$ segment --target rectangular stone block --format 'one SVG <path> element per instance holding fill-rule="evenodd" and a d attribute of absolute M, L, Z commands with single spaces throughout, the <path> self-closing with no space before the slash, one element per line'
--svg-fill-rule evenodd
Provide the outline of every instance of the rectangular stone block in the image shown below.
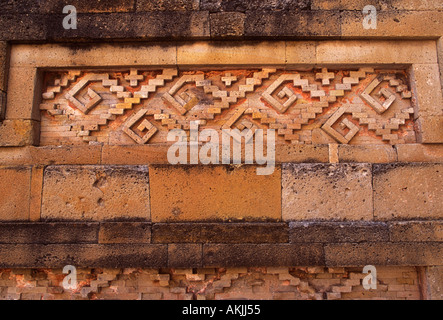
<path fill-rule="evenodd" d="M 313 145 L 303 144 L 299 145 L 287 144 L 276 145 L 276 162 L 284 163 L 285 162 L 301 162 L 305 163 L 316 162 L 323 162 L 327 163 L 329 159 L 329 154 L 328 145 Z"/>
<path fill-rule="evenodd" d="M 215 13 L 210 13 L 210 28 L 211 38 L 241 37 L 244 33 L 245 14 L 240 12 L 219 12 Z"/>
<path fill-rule="evenodd" d="M 203 263 L 204 267 L 256 267 L 310 266 L 320 266 L 324 265 L 324 258 L 322 244 L 229 244 L 203 244 Z"/>
<path fill-rule="evenodd" d="M 131 268 L 135 267 L 146 268 L 157 268 L 167 266 L 167 245 L 154 244 L 50 244 L 46 245 L 36 244 L 0 244 L 0 268 L 62 268 L 66 265 L 73 265 L 79 268 L 89 268 L 93 267 L 108 268 Z"/>
<path fill-rule="evenodd" d="M 102 150 L 101 163 L 104 164 L 125 164 L 129 165 L 142 164 L 168 164 L 167 153 L 169 146 L 165 145 L 154 144 L 150 145 L 148 144 L 146 145 L 126 145 L 118 146 L 104 145 Z"/>
<path fill-rule="evenodd" d="M 50 146 L 30 147 L 29 151 L 34 164 L 44 165 L 55 164 L 65 165 L 70 164 L 81 164 L 85 165 L 92 164 L 100 164 L 102 147 L 101 145 L 64 145 L 62 146 Z"/>
<path fill-rule="evenodd" d="M 161 0 L 157 1 L 145 0 L 139 0 L 136 5 L 137 11 L 179 11 L 198 10 L 199 6 L 199 0 Z"/>
<path fill-rule="evenodd" d="M 344 11 L 341 15 L 341 36 L 351 38 L 355 37 L 376 38 L 386 37 L 384 38 L 435 38 L 440 37 L 443 33 L 442 11 L 418 11 L 414 10 L 408 11 L 398 11 L 394 10 L 382 11 L 377 11 L 377 25 L 376 29 L 367 29 L 363 28 L 363 20 L 364 16 L 361 11 L 364 5 L 359 10 L 353 11 Z"/>
<path fill-rule="evenodd" d="M 257 175 L 255 166 L 227 166 L 223 165 L 215 166 L 171 166 L 152 165 L 149 171 L 150 178 L 151 214 L 153 222 L 213 221 L 229 221 L 233 220 L 254 221 L 281 220 L 281 168 L 277 166 L 271 175 Z"/>
<path fill-rule="evenodd" d="M 372 265 L 395 266 L 417 266 L 442 265 L 443 261 L 443 243 L 427 242 L 382 243 L 370 242 L 358 244 L 354 243 L 332 244 L 324 244 L 326 266 L 335 266 L 346 267 Z"/>
<path fill-rule="evenodd" d="M 378 220 L 417 219 L 441 219 L 443 216 L 443 208 L 442 204 L 443 194 L 443 164 L 423 164 L 416 163 L 412 164 L 375 164 L 373 168 L 374 210 L 374 218 Z"/>
<path fill-rule="evenodd" d="M 296 11 L 292 10 L 284 11 L 262 11 L 252 10 L 246 12 L 245 27 L 245 37 L 297 37 L 340 36 L 340 12 L 336 11 L 312 11 L 308 10 Z"/>
<path fill-rule="evenodd" d="M 17 119 L 15 120 L 5 120 L 0 123 L 0 147 L 9 146 L 19 146 L 34 145 L 39 143 L 39 133 L 40 123 L 36 121 L 30 120 L 25 120 Z"/>
<path fill-rule="evenodd" d="M 424 143 L 443 143 L 443 115 L 435 115 L 433 116 L 422 116 L 417 119 L 418 131 L 417 133 L 418 137 L 418 141 Z"/>
<path fill-rule="evenodd" d="M 394 147 L 390 145 L 351 145 L 340 144 L 338 147 L 338 154 L 339 162 L 349 162 L 372 163 L 388 163 L 397 161 L 397 156 L 396 151 Z"/>
<path fill-rule="evenodd" d="M 3 166 L 29 165 L 32 164 L 32 159 L 30 153 L 29 147 L 0 147 L 0 165 Z"/>
<path fill-rule="evenodd" d="M 143 222 L 101 222 L 98 237 L 99 243 L 151 243 L 151 224 Z"/>
<path fill-rule="evenodd" d="M 316 63 L 316 42 L 312 41 L 286 41 L 286 64 L 291 65 L 297 65 L 299 64 L 304 66 Z"/>
<path fill-rule="evenodd" d="M 176 49 L 175 45 L 159 43 L 140 44 L 135 46 L 124 44 L 117 45 L 105 44 L 95 44 L 93 49 L 87 44 L 83 45 L 76 44 L 61 46 L 52 44 L 32 45 L 22 45 L 18 44 L 11 47 L 11 57 L 10 61 L 11 67 L 63 67 L 75 65 L 78 66 L 90 66 L 92 61 L 99 61 L 101 66 L 105 66 L 109 67 L 114 66 L 130 65 L 131 67 L 151 65 L 172 65 L 176 64 Z M 138 57 L 135 61 L 133 57 Z"/>
<path fill-rule="evenodd" d="M 271 243 L 288 242 L 288 227 L 286 223 L 156 223 L 153 225 L 152 238 L 152 243 Z"/>
<path fill-rule="evenodd" d="M 202 267 L 202 244 L 184 244 L 179 243 L 175 244 L 168 244 L 168 267 L 175 268 L 198 268 Z"/>
<path fill-rule="evenodd" d="M 299 164 L 285 163 L 282 168 L 282 216 L 284 221 L 293 220 L 371 220 L 373 216 L 372 195 L 371 180 L 372 182 L 371 165 L 365 164 Z"/>
<path fill-rule="evenodd" d="M 411 242 L 415 241 L 424 242 L 428 241 L 439 242 L 443 242 L 443 221 L 439 220 L 437 221 L 409 221 L 391 222 L 389 228 L 391 241 L 398 242 Z"/>
<path fill-rule="evenodd" d="M 177 64 L 182 65 L 213 65 L 217 64 L 236 65 L 243 65 L 262 64 L 266 65 L 273 64 L 285 64 L 285 42 L 260 42 L 260 46 L 257 47 L 257 43 L 246 41 L 237 43 L 235 47 L 227 43 L 217 42 L 198 42 L 190 44 L 179 44 L 177 47 Z"/>
<path fill-rule="evenodd" d="M 384 40 L 374 40 L 368 45 L 361 41 L 353 40 L 348 41 L 331 41 L 319 42 L 316 47 L 316 62 L 323 64 L 332 63 L 339 64 L 354 63 L 358 64 L 365 63 L 371 64 L 381 63 L 390 64 L 435 63 L 437 62 L 437 58 L 434 41 L 406 41 L 396 42 Z M 364 19 L 360 18 L 360 25 Z M 368 34 L 372 31 L 367 30 Z M 363 16 L 360 12 L 360 16 Z"/>
<path fill-rule="evenodd" d="M 430 162 L 439 163 L 443 162 L 443 144 L 399 144 L 395 146 L 398 156 L 398 162 Z"/>
<path fill-rule="evenodd" d="M 34 222 L 32 223 L 0 223 L 0 243 L 7 244 L 33 244 L 70 243 L 96 243 L 99 227 L 98 223 L 49 223 Z"/>
<path fill-rule="evenodd" d="M 70 166 L 49 166 L 45 169 L 42 202 L 42 219 L 51 220 L 91 220 L 95 221 L 114 220 L 140 220 L 145 221 L 150 220 L 148 166 L 94 166 L 90 165 L 80 166 L 68 165 Z"/>
<path fill-rule="evenodd" d="M 0 191 L 0 221 L 13 221 L 28 220 L 29 218 L 30 187 L 31 175 L 31 167 L 23 166 L 18 167 L 6 167 L 0 168 Z"/>
<path fill-rule="evenodd" d="M 36 68 L 32 67 L 11 67 L 9 71 L 8 89 L 6 113 L 6 119 L 13 119 L 40 120 L 40 115 L 38 105 L 41 100 L 41 93 L 42 91 L 40 78 Z"/>
<path fill-rule="evenodd" d="M 426 116 L 426 117 L 433 116 L 443 116 L 443 100 L 440 80 L 439 67 L 437 63 L 429 64 L 412 64 L 411 74 L 412 72 L 412 88 L 416 96 L 417 100 L 418 115 L 421 117 Z"/>
<path fill-rule="evenodd" d="M 351 222 L 342 222 L 338 223 L 324 222 L 290 222 L 289 226 L 290 226 L 289 236 L 290 242 L 320 242 L 324 243 L 347 242 L 378 242 L 389 241 L 389 232 L 388 225 L 383 223 Z"/>

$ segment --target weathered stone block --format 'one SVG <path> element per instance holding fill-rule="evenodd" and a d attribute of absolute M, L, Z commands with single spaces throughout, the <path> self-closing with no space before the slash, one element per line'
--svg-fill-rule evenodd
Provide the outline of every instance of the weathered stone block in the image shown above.
<path fill-rule="evenodd" d="M 84 145 L 80 146 L 70 145 L 65 145 L 63 146 L 50 146 L 30 147 L 29 151 L 32 158 L 33 163 L 42 165 L 55 164 L 81 164 L 85 165 L 90 164 L 100 164 L 101 158 L 101 152 L 102 146 L 98 145 Z"/>
<path fill-rule="evenodd" d="M 397 161 L 397 156 L 396 151 L 394 147 L 390 145 L 348 145 L 340 144 L 338 147 L 338 154 L 339 162 L 350 162 L 373 163 L 388 163 Z"/>
<path fill-rule="evenodd" d="M 150 145 L 148 144 L 146 145 L 130 145 L 126 146 L 124 145 L 120 146 L 104 145 L 102 150 L 101 163 L 104 164 L 125 164 L 129 165 L 140 164 L 168 164 L 167 153 L 169 146 L 165 145 L 154 144 Z"/>
<path fill-rule="evenodd" d="M 98 235 L 99 243 L 151 243 L 151 224 L 143 222 L 102 222 L 100 225 L 100 229 Z"/>
<path fill-rule="evenodd" d="M 323 222 L 290 222 L 290 242 L 320 242 L 324 243 L 347 242 L 376 242 L 389 241 L 389 233 L 388 226 L 383 223 L 379 223 L 343 222 L 339 223 Z"/>
<path fill-rule="evenodd" d="M 440 37 L 443 29 L 442 11 L 395 11 L 397 10 L 381 11 L 377 12 L 377 29 L 363 29 L 363 22 L 364 16 L 362 12 L 363 5 L 360 10 L 352 11 L 344 11 L 341 15 L 341 35 L 344 37 L 363 37 L 367 38 L 386 37 L 393 38 L 408 37 L 425 38 Z"/>
<path fill-rule="evenodd" d="M 67 265 L 73 265 L 79 268 L 95 267 L 106 268 L 128 268 L 137 267 L 156 268 L 167 266 L 167 245 L 139 244 L 49 244 L 43 246 L 39 244 L 0 244 L 0 268 L 61 268 Z"/>
<path fill-rule="evenodd" d="M 30 152 L 29 147 L 0 147 L 0 165 L 3 166 L 26 165 L 30 165 L 33 163 Z"/>
<path fill-rule="evenodd" d="M 255 166 L 171 166 L 159 166 L 155 165 L 150 167 L 151 216 L 153 222 L 158 222 L 241 220 L 253 221 L 260 220 L 281 220 L 281 198 L 280 194 L 281 182 L 280 178 L 281 172 L 278 166 L 271 175 L 257 175 Z"/>
<path fill-rule="evenodd" d="M 177 268 L 197 268 L 202 267 L 202 244 L 168 244 L 168 267 Z"/>
<path fill-rule="evenodd" d="M 24 119 L 28 120 L 30 119 L 40 121 L 40 114 L 37 105 L 40 101 L 41 87 L 38 74 L 36 69 L 31 67 L 21 68 L 11 67 L 9 72 L 8 89 L 7 100 L 6 119 Z"/>
<path fill-rule="evenodd" d="M 282 220 L 372 220 L 372 209 L 371 166 L 367 164 L 283 164 L 282 181 Z"/>
<path fill-rule="evenodd" d="M 398 242 L 418 241 L 422 242 L 427 241 L 443 242 L 443 223 L 440 219 L 440 221 L 407 221 L 395 222 L 391 223 L 389 228 L 391 241 Z"/>
<path fill-rule="evenodd" d="M 441 219 L 443 216 L 443 208 L 441 204 L 443 196 L 443 164 L 375 164 L 373 168 L 374 210 L 374 218 L 380 220 L 411 219 L 415 218 L 422 219 Z"/>
<path fill-rule="evenodd" d="M 381 265 L 416 266 L 439 265 L 443 265 L 443 243 L 427 242 L 382 243 L 371 242 L 358 244 L 354 243 L 332 244 L 324 244 L 326 265 L 331 267 L 338 266 L 344 267 L 348 266 Z"/>
<path fill-rule="evenodd" d="M 238 37 L 243 36 L 244 32 L 245 14 L 238 12 L 222 12 L 210 14 L 210 30 L 212 38 L 229 37 Z"/>
<path fill-rule="evenodd" d="M 347 41 L 331 41 L 319 42 L 316 47 L 316 59 L 317 63 L 335 63 L 339 64 L 343 63 L 379 63 L 381 60 L 384 63 L 408 64 L 413 63 L 436 63 L 437 59 L 434 41 L 406 41 L 396 42 L 384 40 L 373 40 L 369 46 L 363 45 L 362 41 L 351 40 Z"/>
<path fill-rule="evenodd" d="M 39 133 L 40 123 L 32 120 L 5 120 L 0 123 L 0 147 L 9 146 L 22 146 L 38 144 L 39 138 Z"/>
<path fill-rule="evenodd" d="M 153 225 L 152 243 L 276 243 L 288 241 L 288 227 L 286 223 L 265 223 L 262 222 L 258 223 L 157 223 Z"/>
<path fill-rule="evenodd" d="M 443 162 L 443 145 L 439 144 L 405 144 L 403 145 L 399 144 L 394 147 L 397 149 L 398 159 L 399 162 L 435 162 L 433 163 Z"/>
<path fill-rule="evenodd" d="M 279 11 L 278 12 L 254 10 L 246 12 L 245 23 L 245 36 L 252 37 L 281 37 L 290 36 L 294 37 L 309 36 L 336 36 L 340 35 L 340 23 L 339 12 L 331 11 Z"/>
<path fill-rule="evenodd" d="M 419 142 L 424 143 L 443 143 L 443 115 L 434 115 L 432 116 L 421 116 L 417 119 L 418 129 L 418 138 Z"/>
<path fill-rule="evenodd" d="M 290 144 L 282 144 L 276 146 L 276 162 L 301 162 L 305 163 L 316 162 L 328 162 L 329 156 L 328 145 L 316 145 L 302 144 L 298 145 Z"/>
<path fill-rule="evenodd" d="M 136 5 L 137 11 L 180 11 L 199 10 L 199 0 L 160 0 L 156 1 L 146 0 L 139 0 Z"/>
<path fill-rule="evenodd" d="M 55 220 L 93 220 L 97 221 L 108 220 L 124 220 L 131 219 L 150 220 L 149 199 L 148 170 L 147 166 L 86 166 L 50 166 L 45 168 L 42 205 L 42 219 Z"/>
<path fill-rule="evenodd" d="M 239 43 L 234 47 L 226 43 L 197 42 L 190 44 L 182 44 L 177 46 L 177 64 L 182 65 L 226 64 L 230 65 L 234 64 L 238 65 L 259 64 L 285 64 L 285 42 L 261 42 L 258 48 L 255 42 L 243 42 Z"/>
<path fill-rule="evenodd" d="M 0 190 L 3 190 L 0 193 L 0 221 L 10 221 L 29 220 L 29 201 L 30 193 L 31 167 L 22 167 L 8 167 L 0 169 Z"/>
<path fill-rule="evenodd" d="M 0 243 L 20 244 L 33 244 L 70 243 L 96 243 L 99 227 L 99 223 L 48 223 L 4 223 L 0 224 Z"/>
<path fill-rule="evenodd" d="M 256 267 L 265 266 L 269 267 L 278 266 L 313 266 L 324 265 L 323 249 L 321 244 L 299 244 L 295 245 L 291 244 L 203 244 L 203 263 L 204 267 Z"/>

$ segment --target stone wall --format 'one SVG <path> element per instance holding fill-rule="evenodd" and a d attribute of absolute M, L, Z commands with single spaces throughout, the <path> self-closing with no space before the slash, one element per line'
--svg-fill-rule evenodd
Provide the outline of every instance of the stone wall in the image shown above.
<path fill-rule="evenodd" d="M 56 1 L 22 1 L 3 1 L 0 5 L 0 299 L 225 299 L 240 298 L 275 299 L 442 299 L 443 273 L 443 183 L 443 5 L 437 1 L 355 1 L 292 0 L 272 1 L 162 0 L 69 1 L 77 10 L 77 30 L 62 28 L 64 2 Z M 258 164 L 244 164 L 247 150 L 243 146 L 241 164 L 173 165 L 167 159 L 167 133 L 174 129 L 184 129 L 186 141 L 193 141 L 190 132 L 192 120 L 198 120 L 198 130 L 211 129 L 221 135 L 222 129 L 272 129 L 276 131 L 275 168 L 270 175 L 257 175 Z M 64 265 L 78 267 L 79 285 L 75 290 L 62 289 Z M 376 265 L 378 289 L 365 290 L 362 286 L 364 265 Z M 377 8 L 377 29 L 363 29 L 363 6 L 372 4 Z"/>

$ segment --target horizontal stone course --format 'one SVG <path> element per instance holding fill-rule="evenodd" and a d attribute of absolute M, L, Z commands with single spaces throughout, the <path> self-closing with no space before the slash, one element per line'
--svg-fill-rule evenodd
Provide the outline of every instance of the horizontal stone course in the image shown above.
<path fill-rule="evenodd" d="M 85 222 L 55 223 L 40 222 L 32 223 L 0 223 L 0 267 L 62 267 L 66 264 L 73 264 L 79 267 L 158 267 L 191 268 L 226 266 L 244 267 L 277 266 L 356 266 L 368 264 L 383 265 L 437 265 L 442 263 L 443 238 L 441 232 L 441 221 L 409 221 L 382 223 L 378 222 L 324 223 L 306 221 L 304 222 L 275 224 L 257 223 L 248 225 L 248 233 L 242 231 L 246 224 L 238 224 L 236 232 L 246 235 L 233 237 L 234 229 L 230 223 L 203 224 L 199 227 L 212 227 L 212 238 L 196 238 L 196 225 L 192 223 L 155 224 L 135 222 L 115 222 L 89 223 Z M 260 234 L 272 227 L 276 227 L 269 235 L 269 239 Z M 170 236 L 173 232 L 178 234 L 174 237 Z M 275 242 L 266 242 L 273 238 Z M 186 235 L 189 230 L 192 236 Z"/>
<path fill-rule="evenodd" d="M 154 223 L 152 231 L 152 242 L 155 243 L 281 243 L 288 242 L 288 227 L 286 223 Z"/>

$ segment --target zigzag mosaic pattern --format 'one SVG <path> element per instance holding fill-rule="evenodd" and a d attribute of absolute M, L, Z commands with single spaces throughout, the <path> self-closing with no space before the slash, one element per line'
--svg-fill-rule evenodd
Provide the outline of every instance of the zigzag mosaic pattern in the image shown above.
<path fill-rule="evenodd" d="M 174 129 L 183 129 L 189 132 L 190 122 L 197 120 L 201 129 L 210 128 L 218 130 L 233 128 L 244 129 L 275 129 L 278 136 L 278 143 L 328 143 L 332 142 L 361 144 L 368 143 L 387 143 L 394 144 L 415 142 L 413 115 L 414 111 L 411 102 L 412 94 L 408 87 L 407 75 L 399 70 L 375 70 L 371 68 L 362 68 L 358 70 L 330 70 L 326 69 L 306 71 L 269 69 L 212 70 L 180 71 L 174 68 L 159 70 L 139 70 L 133 69 L 116 72 L 97 72 L 72 70 L 56 73 L 47 73 L 45 77 L 45 90 L 40 107 L 42 114 L 41 145 L 93 143 L 120 144 L 166 143 L 167 131 Z"/>

